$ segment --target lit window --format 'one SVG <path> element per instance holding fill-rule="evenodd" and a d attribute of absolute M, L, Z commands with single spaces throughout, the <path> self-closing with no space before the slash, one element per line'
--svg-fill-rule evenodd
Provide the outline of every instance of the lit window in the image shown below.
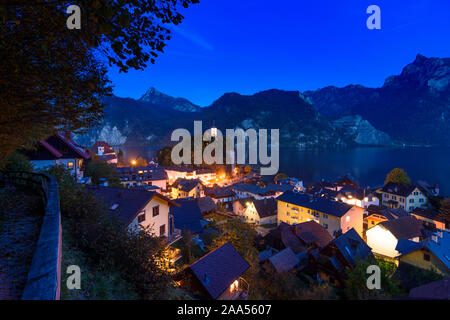
<path fill-rule="evenodd" d="M 68 170 L 69 169 L 73 169 L 74 165 L 74 162 L 71 161 L 67 163 Z"/>
<path fill-rule="evenodd" d="M 232 293 L 238 290 L 239 288 L 239 284 L 238 280 L 235 280 L 230 286 L 230 293 Z"/>
<path fill-rule="evenodd" d="M 350 216 L 347 216 L 346 218 L 346 222 L 350 222 Z"/>

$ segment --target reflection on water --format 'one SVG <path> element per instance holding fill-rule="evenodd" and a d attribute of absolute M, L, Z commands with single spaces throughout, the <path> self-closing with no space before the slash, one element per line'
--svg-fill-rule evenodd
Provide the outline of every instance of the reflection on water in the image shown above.
<path fill-rule="evenodd" d="M 450 148 L 443 148 L 409 147 L 405 148 L 383 147 L 359 147 L 354 148 L 335 150 L 306 150 L 284 149 L 280 150 L 280 171 L 291 176 L 296 176 L 304 180 L 307 185 L 321 179 L 335 179 L 348 173 L 352 175 L 359 180 L 361 184 L 373 187 L 383 184 L 385 176 L 392 168 L 397 167 L 405 169 L 413 181 L 424 180 L 431 184 L 438 183 L 442 194 L 450 195 Z"/>
<path fill-rule="evenodd" d="M 450 195 L 450 147 L 407 147 L 403 148 L 393 147 L 359 147 L 344 149 L 301 150 L 285 148 L 280 149 L 280 172 L 302 179 L 307 185 L 322 179 L 335 179 L 348 173 L 358 179 L 362 185 L 374 187 L 383 184 L 385 176 L 392 168 L 397 167 L 404 168 L 413 180 L 424 180 L 431 184 L 438 183 L 441 190 L 441 194 Z M 150 147 L 138 147 L 122 148 L 127 159 L 131 159 L 139 156 L 148 159 L 154 157 L 161 146 L 152 146 Z"/>

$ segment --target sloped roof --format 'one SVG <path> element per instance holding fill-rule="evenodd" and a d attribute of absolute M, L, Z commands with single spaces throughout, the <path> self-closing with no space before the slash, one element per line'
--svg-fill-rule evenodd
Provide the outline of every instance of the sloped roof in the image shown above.
<path fill-rule="evenodd" d="M 389 182 L 380 190 L 383 192 L 398 195 L 404 197 L 406 197 L 410 195 L 414 190 L 414 189 L 418 188 L 421 192 L 426 193 L 426 191 L 422 186 L 415 184 L 407 184 L 399 183 Z"/>
<path fill-rule="evenodd" d="M 206 290 L 212 299 L 217 299 L 224 291 L 228 289 L 232 282 L 239 278 L 250 266 L 248 263 L 237 251 L 230 243 L 225 243 L 224 245 L 210 252 L 198 260 L 188 267 Z"/>
<path fill-rule="evenodd" d="M 179 178 L 174 182 L 173 187 L 186 192 L 190 192 L 192 190 L 199 184 L 201 184 L 201 181 L 198 179 L 185 179 Z"/>
<path fill-rule="evenodd" d="M 57 158 L 58 158 L 62 157 L 62 153 L 61 153 L 50 144 L 47 141 L 41 140 L 38 142 L 45 148 L 54 156 Z"/>
<path fill-rule="evenodd" d="M 410 239 L 422 236 L 422 231 L 423 227 L 421 223 L 413 216 L 407 216 L 396 219 L 384 221 L 379 224 L 384 228 L 388 230 L 398 239 Z"/>
<path fill-rule="evenodd" d="M 265 187 L 263 188 L 253 184 L 235 184 L 230 187 L 231 189 L 241 192 L 246 192 L 262 196 L 278 192 L 283 192 L 291 190 L 293 190 L 293 186 L 289 185 L 269 184 Z"/>
<path fill-rule="evenodd" d="M 399 238 L 395 250 L 399 252 L 401 255 L 417 250 L 424 246 L 419 242 L 412 241 L 407 239 L 405 239 Z"/>
<path fill-rule="evenodd" d="M 70 138 L 65 137 L 63 134 L 59 133 L 57 133 L 56 136 L 63 141 L 73 150 L 83 158 L 87 160 L 88 158 L 89 160 L 90 156 L 86 151 L 85 148 L 81 146 L 76 143 Z"/>
<path fill-rule="evenodd" d="M 58 133 L 48 137 L 44 140 L 37 141 L 38 143 L 54 157 L 57 158 L 72 158 L 77 156 L 86 160 L 90 158 L 90 156 L 83 147 L 77 144 L 70 138 L 65 137 L 62 133 Z M 36 151 L 29 151 L 28 153 L 30 158 L 33 160 Z M 64 145 L 63 149 L 60 147 Z M 38 160 L 44 160 L 43 158 Z"/>
<path fill-rule="evenodd" d="M 129 225 L 139 213 L 144 209 L 148 202 L 152 200 L 155 197 L 168 202 L 169 206 L 179 206 L 175 202 L 156 192 L 143 190 L 119 188 L 96 186 L 87 186 L 86 190 L 90 192 L 98 199 L 104 203 L 109 210 L 114 205 L 118 205 L 115 210 L 110 210 L 111 213 L 117 213 L 126 225 Z"/>
<path fill-rule="evenodd" d="M 277 211 L 277 203 L 275 199 L 272 198 L 268 199 L 254 200 L 252 201 L 258 214 L 260 218 L 263 218 L 276 215 Z"/>
<path fill-rule="evenodd" d="M 215 203 L 211 197 L 207 196 L 204 197 L 196 198 L 197 203 L 200 209 L 201 213 L 203 213 L 217 209 L 217 207 Z"/>
<path fill-rule="evenodd" d="M 450 300 L 450 278 L 446 278 L 441 280 L 436 281 L 411 289 L 409 293 L 409 297 L 419 299 L 447 300 Z"/>
<path fill-rule="evenodd" d="M 439 212 L 437 212 L 431 209 L 426 209 L 417 207 L 413 209 L 411 213 L 418 216 L 430 219 L 435 221 L 444 222 L 444 219 L 440 216 Z"/>
<path fill-rule="evenodd" d="M 290 248 L 286 248 L 272 256 L 268 259 L 274 267 L 278 273 L 283 273 L 289 271 L 295 267 L 300 261 L 299 259 L 296 255 Z"/>
<path fill-rule="evenodd" d="M 387 208 L 380 206 L 373 205 L 369 205 L 367 209 L 368 213 L 369 216 L 373 214 L 375 214 L 383 216 L 388 220 L 392 220 L 397 219 L 401 217 L 404 217 L 409 216 L 408 212 L 401 208 Z"/>
<path fill-rule="evenodd" d="M 220 187 L 217 186 L 213 187 L 208 187 L 204 189 L 205 194 L 210 196 L 213 198 L 220 198 L 231 197 L 235 196 L 235 193 L 228 187 Z"/>
<path fill-rule="evenodd" d="M 213 174 L 217 173 L 213 170 L 209 169 L 205 168 L 207 169 L 198 169 L 196 170 L 196 174 Z"/>
<path fill-rule="evenodd" d="M 373 257 L 372 252 L 370 248 L 359 235 L 354 228 L 353 228 L 348 231 L 332 241 L 340 251 L 344 257 L 350 265 L 355 265 L 355 261 L 358 259 L 366 259 L 370 256 Z"/>
<path fill-rule="evenodd" d="M 277 200 L 311 209 L 335 216 L 340 218 L 348 212 L 352 207 L 352 206 L 345 203 L 323 198 L 311 196 L 302 193 L 298 193 L 290 191 L 286 191 L 281 195 L 277 199 Z"/>
<path fill-rule="evenodd" d="M 98 147 L 103 147 L 104 149 L 103 153 L 105 154 L 114 153 L 114 151 L 113 149 L 107 142 L 103 141 L 97 141 L 88 149 L 92 152 L 96 154 L 97 154 L 98 150 Z"/>
<path fill-rule="evenodd" d="M 295 233 L 299 239 L 308 244 L 314 241 L 319 247 L 323 247 L 333 240 L 333 238 L 326 229 L 315 221 L 309 221 L 298 224 L 294 227 Z"/>
<path fill-rule="evenodd" d="M 270 242 L 275 240 L 280 241 L 285 248 L 290 248 L 296 253 L 302 252 L 302 251 L 306 250 L 305 246 L 301 242 L 295 234 L 293 230 L 293 226 L 287 224 L 282 221 L 277 228 L 270 230 L 268 234 L 264 237 L 266 241 Z M 275 243 L 269 243 L 272 247 Z"/>
<path fill-rule="evenodd" d="M 203 228 L 201 222 L 203 218 L 200 208 L 195 199 L 177 199 L 173 201 L 181 205 L 178 207 L 170 207 L 170 214 L 172 214 L 174 218 L 174 227 L 183 231 L 189 231 L 195 234 L 199 234 L 203 232 Z"/>
<path fill-rule="evenodd" d="M 164 167 L 165 170 L 181 172 L 194 172 L 195 170 L 189 167 L 181 166 L 168 166 Z"/>

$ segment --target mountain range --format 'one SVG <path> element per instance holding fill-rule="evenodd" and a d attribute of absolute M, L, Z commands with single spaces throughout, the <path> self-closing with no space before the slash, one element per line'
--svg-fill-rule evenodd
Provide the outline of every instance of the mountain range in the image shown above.
<path fill-rule="evenodd" d="M 427 58 L 419 54 L 413 62 L 404 67 L 400 75 L 388 77 L 381 88 L 369 88 L 359 85 L 351 85 L 341 88 L 331 86 L 316 90 L 303 92 L 272 89 L 249 95 L 243 95 L 236 93 L 226 93 L 207 107 L 200 107 L 183 98 L 175 98 L 151 88 L 139 99 L 123 98 L 112 96 L 104 98 L 105 107 L 103 123 L 97 127 L 91 128 L 87 134 L 74 136 L 79 143 L 90 146 L 97 140 L 104 140 L 115 146 L 124 145 L 162 145 L 170 143 L 170 133 L 177 128 L 185 128 L 192 131 L 194 120 L 203 120 L 203 131 L 210 127 L 214 123 L 218 129 L 253 128 L 280 129 L 280 144 L 303 148 L 325 146 L 410 144 L 419 145 L 450 145 L 450 58 Z"/>

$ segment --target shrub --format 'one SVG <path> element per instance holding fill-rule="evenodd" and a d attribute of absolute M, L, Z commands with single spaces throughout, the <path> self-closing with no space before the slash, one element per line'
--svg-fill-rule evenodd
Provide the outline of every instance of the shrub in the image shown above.
<path fill-rule="evenodd" d="M 55 177 L 58 181 L 62 218 L 75 245 L 88 255 L 98 268 L 107 272 L 119 272 L 125 280 L 129 281 L 134 287 L 136 292 L 144 299 L 161 299 L 165 298 L 171 285 L 169 274 L 165 271 L 164 260 L 166 256 L 166 252 L 164 244 L 160 238 L 150 236 L 145 230 L 135 233 L 129 233 L 117 216 L 109 214 L 103 204 L 98 201 L 93 195 L 85 190 L 83 186 L 76 183 L 68 172 L 62 167 L 57 166 L 48 169 L 47 173 Z"/>

